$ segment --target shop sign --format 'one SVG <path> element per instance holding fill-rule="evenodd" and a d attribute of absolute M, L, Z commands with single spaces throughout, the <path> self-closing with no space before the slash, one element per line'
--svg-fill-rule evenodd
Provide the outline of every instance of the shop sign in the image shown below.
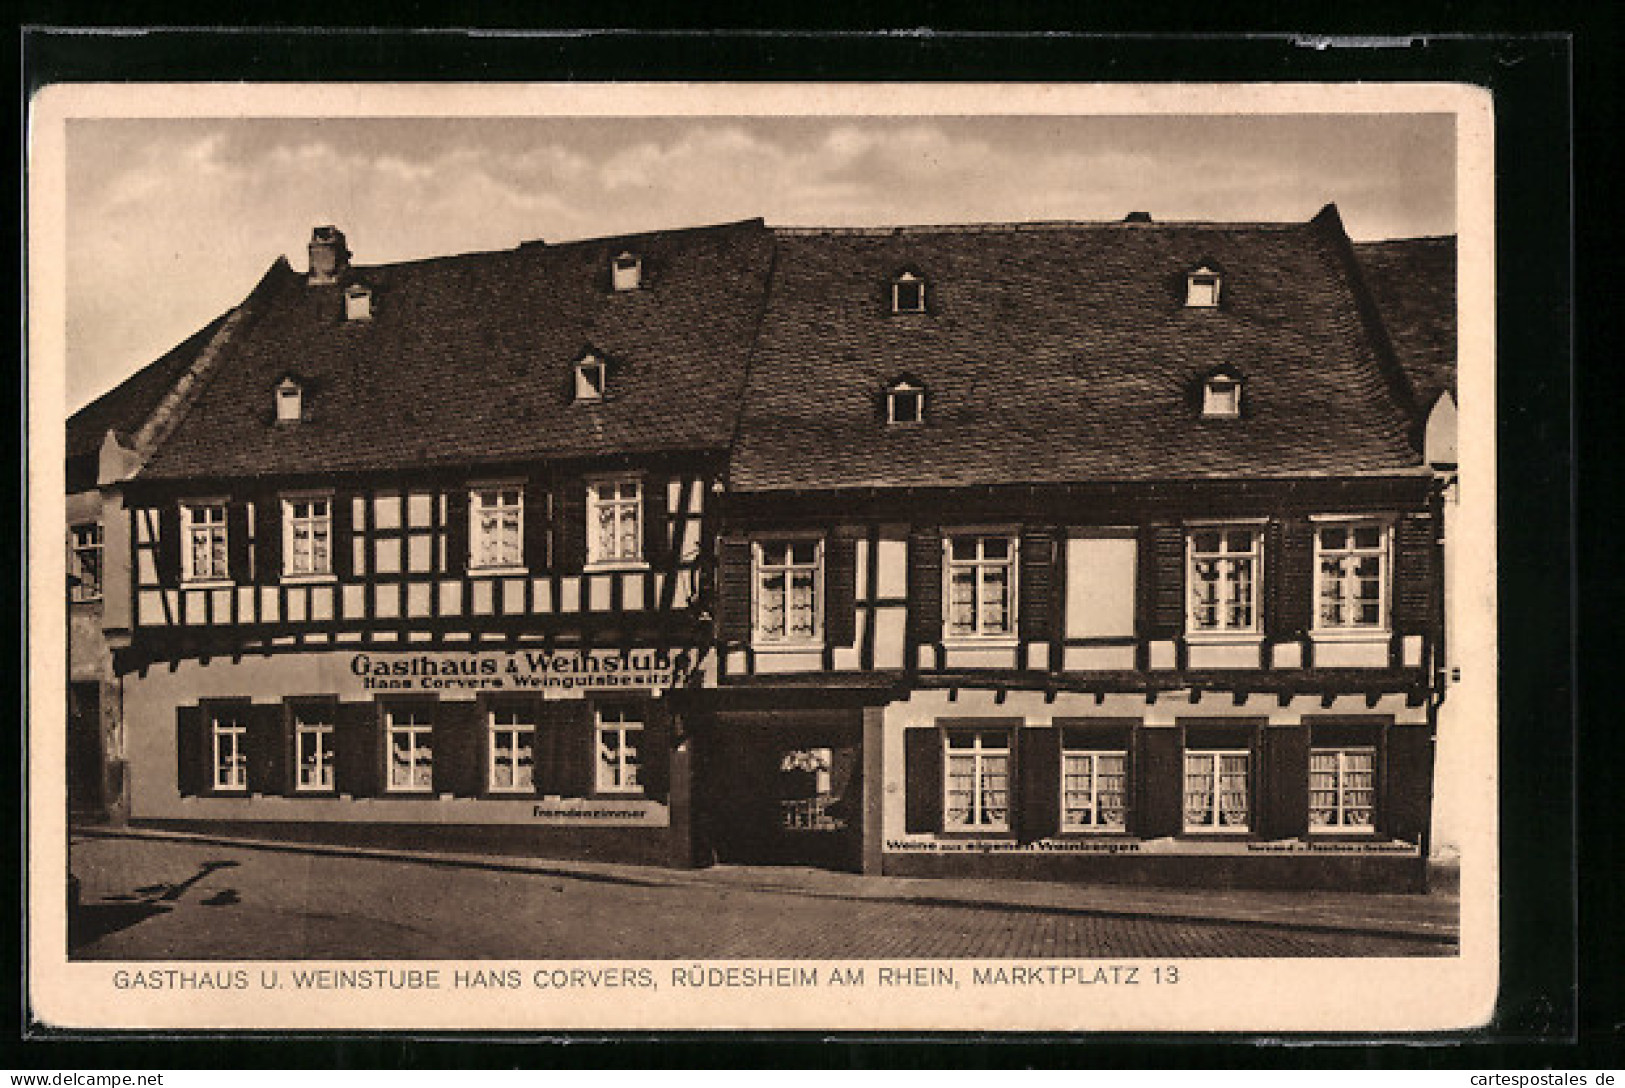
<path fill-rule="evenodd" d="M 582 690 L 663 689 L 674 685 L 677 668 L 670 651 L 649 649 L 624 651 L 549 651 L 543 650 L 397 653 L 357 652 L 349 658 L 349 671 L 366 690 L 449 691 L 532 691 L 555 696 Z"/>

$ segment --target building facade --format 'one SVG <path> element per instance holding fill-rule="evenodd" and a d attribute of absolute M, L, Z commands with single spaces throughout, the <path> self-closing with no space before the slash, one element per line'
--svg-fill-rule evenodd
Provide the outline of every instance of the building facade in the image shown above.
<path fill-rule="evenodd" d="M 117 488 L 130 575 L 103 623 L 118 691 L 133 821 L 287 837 L 470 848 L 670 864 L 801 864 L 905 875 L 1414 889 L 1425 881 L 1437 717 L 1444 690 L 1441 445 L 1451 360 L 1426 356 L 1447 384 L 1422 390 L 1411 341 L 1437 342 L 1413 315 L 1394 323 L 1332 208 L 1301 224 L 1053 224 L 873 230 L 770 230 L 758 221 L 387 266 L 353 266 L 341 232 L 318 229 L 304 276 L 281 264 L 219 328 L 139 468 Z"/>

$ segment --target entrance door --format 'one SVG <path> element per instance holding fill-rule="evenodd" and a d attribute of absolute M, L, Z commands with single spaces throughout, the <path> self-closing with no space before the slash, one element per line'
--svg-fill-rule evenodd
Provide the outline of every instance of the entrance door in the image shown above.
<path fill-rule="evenodd" d="M 95 683 L 74 683 L 69 685 L 68 701 L 67 772 L 67 788 L 70 811 L 81 814 L 98 814 L 104 808 L 102 743 L 100 723 L 99 685 Z"/>

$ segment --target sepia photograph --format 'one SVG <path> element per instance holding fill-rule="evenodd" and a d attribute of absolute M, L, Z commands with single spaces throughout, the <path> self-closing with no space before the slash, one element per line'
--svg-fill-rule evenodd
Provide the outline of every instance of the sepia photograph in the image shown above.
<path fill-rule="evenodd" d="M 32 203 L 35 336 L 34 527 L 50 510 L 64 568 L 35 565 L 35 640 L 62 632 L 63 684 L 31 709 L 30 885 L 35 980 L 79 978 L 75 1022 L 294 1026 L 350 1001 L 379 1024 L 499 1023 L 494 1008 L 574 1000 L 583 1025 L 916 1025 L 979 1016 L 1006 1027 L 1078 1022 L 1078 1004 L 1133 990 L 1125 1027 L 1207 1005 L 1183 1024 L 1228 1024 L 1202 980 L 1247 965 L 1260 981 L 1313 971 L 1328 994 L 1279 989 L 1260 1027 L 1307 1013 L 1335 1024 L 1337 997 L 1431 984 L 1348 1016 L 1472 1017 L 1493 1002 L 1495 709 L 1493 572 L 1493 398 L 1487 109 L 1465 88 L 1186 88 L 1049 95 L 966 88 L 537 88 L 480 94 L 334 87 L 206 89 L 55 88 Z"/>

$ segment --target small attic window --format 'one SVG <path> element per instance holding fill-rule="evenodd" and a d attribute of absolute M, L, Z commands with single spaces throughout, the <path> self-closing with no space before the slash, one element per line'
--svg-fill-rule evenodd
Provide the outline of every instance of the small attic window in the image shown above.
<path fill-rule="evenodd" d="M 630 252 L 623 252 L 612 259 L 612 284 L 615 291 L 620 292 L 638 290 L 641 286 L 642 260 L 639 256 Z"/>
<path fill-rule="evenodd" d="M 903 378 L 891 384 L 886 391 L 887 423 L 892 424 L 917 424 L 923 421 L 925 398 L 925 391 L 923 386 Z"/>
<path fill-rule="evenodd" d="M 906 270 L 897 275 L 892 282 L 891 300 L 893 313 L 922 313 L 926 311 L 926 282 L 916 271 Z"/>
<path fill-rule="evenodd" d="M 1205 380 L 1203 388 L 1202 415 L 1206 418 L 1239 418 L 1242 392 L 1240 376 L 1229 370 L 1221 370 L 1209 375 Z"/>
<path fill-rule="evenodd" d="M 574 392 L 576 402 L 589 402 L 603 399 L 607 386 L 607 368 L 605 362 L 596 356 L 589 354 L 576 361 L 575 368 Z"/>
<path fill-rule="evenodd" d="M 302 420 L 302 387 L 295 381 L 290 378 L 279 383 L 275 391 L 275 416 L 278 423 L 294 423 Z"/>
<path fill-rule="evenodd" d="M 371 308 L 372 296 L 371 289 L 363 284 L 353 284 L 344 291 L 346 320 L 353 321 L 370 319 L 372 312 Z"/>
<path fill-rule="evenodd" d="M 1219 301 L 1221 276 L 1218 271 L 1204 265 L 1189 272 L 1187 276 L 1187 291 L 1186 306 L 1190 308 L 1217 308 Z"/>

